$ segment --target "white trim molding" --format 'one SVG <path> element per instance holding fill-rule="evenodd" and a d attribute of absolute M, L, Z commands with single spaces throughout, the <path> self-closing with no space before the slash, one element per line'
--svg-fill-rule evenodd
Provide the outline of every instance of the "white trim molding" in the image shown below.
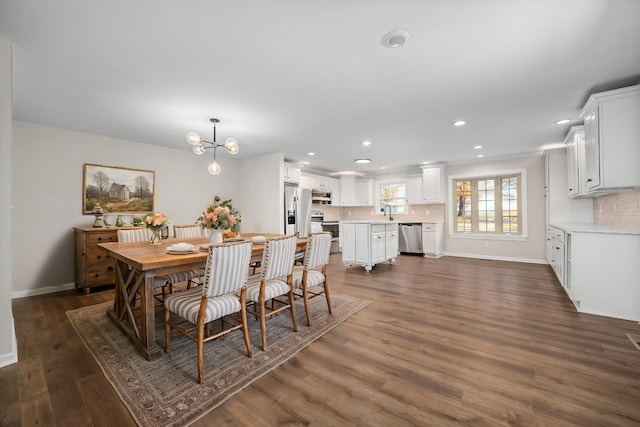
<path fill-rule="evenodd" d="M 1 354 L 0 357 L 0 368 L 13 364 L 18 362 L 17 345 L 17 341 L 15 333 L 15 327 L 13 318 L 12 316 L 11 328 L 12 338 L 11 353 Z"/>
<path fill-rule="evenodd" d="M 16 299 L 26 297 L 39 295 L 53 293 L 68 290 L 75 289 L 75 283 L 66 283 L 68 284 L 57 285 L 40 288 L 24 290 L 16 291 L 12 291 L 12 299 Z"/>
<path fill-rule="evenodd" d="M 546 259 L 515 258 L 511 257 L 494 256 L 490 255 L 484 255 L 464 253 L 459 253 L 445 252 L 444 255 L 446 256 L 459 257 L 480 259 L 495 260 L 515 262 L 529 263 L 538 264 L 549 264 Z"/>

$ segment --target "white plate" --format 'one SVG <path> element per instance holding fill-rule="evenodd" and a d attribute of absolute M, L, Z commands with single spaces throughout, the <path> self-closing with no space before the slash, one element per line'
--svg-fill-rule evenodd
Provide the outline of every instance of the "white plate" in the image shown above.
<path fill-rule="evenodd" d="M 170 250 L 174 252 L 189 252 L 194 250 L 198 248 L 194 246 L 194 245 L 186 243 L 178 243 L 168 247 L 167 250 Z"/>
<path fill-rule="evenodd" d="M 260 244 L 265 243 L 266 241 L 266 237 L 264 236 L 259 236 L 261 235 L 252 237 L 252 239 L 253 243 Z"/>
<path fill-rule="evenodd" d="M 196 248 L 188 251 L 177 251 L 167 248 L 166 253 L 176 255 L 191 254 L 198 253 L 200 249 Z"/>

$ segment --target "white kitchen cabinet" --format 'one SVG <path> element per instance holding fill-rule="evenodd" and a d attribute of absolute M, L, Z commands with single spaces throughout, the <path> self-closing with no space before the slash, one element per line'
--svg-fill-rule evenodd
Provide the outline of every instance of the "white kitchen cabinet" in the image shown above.
<path fill-rule="evenodd" d="M 395 260 L 399 252 L 399 232 L 397 223 L 386 223 L 385 226 L 385 259 L 391 259 Z"/>
<path fill-rule="evenodd" d="M 548 261 L 560 283 L 564 288 L 565 280 L 565 232 L 562 230 L 552 226 L 549 226 L 547 230 L 547 257 Z"/>
<path fill-rule="evenodd" d="M 359 180 L 361 181 L 356 181 L 355 188 L 356 193 L 355 197 L 356 205 L 359 206 L 374 206 L 374 180 Z"/>
<path fill-rule="evenodd" d="M 584 146 L 584 172 L 581 176 L 587 192 L 593 192 L 597 194 L 605 194 L 609 192 L 620 191 L 631 188 L 640 187 L 640 169 L 638 162 L 640 155 L 640 85 L 633 86 L 591 95 L 580 115 L 584 122 L 585 139 Z"/>
<path fill-rule="evenodd" d="M 439 165 L 432 165 L 422 166 L 422 204 L 441 204 L 446 202 L 446 184 L 445 165 L 441 164 Z"/>
<path fill-rule="evenodd" d="M 422 189 L 422 179 L 421 175 L 416 177 L 410 177 L 405 180 L 406 202 L 408 205 L 415 204 L 423 204 Z"/>
<path fill-rule="evenodd" d="M 299 183 L 301 176 L 301 172 L 300 168 L 296 167 L 295 166 L 291 164 L 285 163 L 284 166 L 284 178 L 285 182 Z"/>
<path fill-rule="evenodd" d="M 561 223 L 593 223 L 593 200 L 590 198 L 581 198 L 570 199 L 568 189 L 568 171 L 567 150 L 563 148 L 548 150 L 545 153 L 545 192 L 546 224 Z"/>
<path fill-rule="evenodd" d="M 422 240 L 423 252 L 425 257 L 440 258 L 443 254 L 444 242 L 443 223 L 422 223 Z"/>
<path fill-rule="evenodd" d="M 340 181 L 340 206 L 356 206 L 356 201 L 355 197 L 356 193 L 356 185 L 355 176 L 341 176 Z"/>
<path fill-rule="evenodd" d="M 603 225 L 592 224 L 582 225 L 566 226 L 566 257 L 564 261 L 564 289 L 578 311 L 588 313 L 636 321 L 640 321 L 640 287 L 639 282 L 640 270 L 640 233 L 636 230 L 623 230 Z"/>
<path fill-rule="evenodd" d="M 564 142 L 567 146 L 567 182 L 568 194 L 570 198 L 590 197 L 594 196 L 587 194 L 585 183 L 581 178 L 584 167 L 584 126 L 572 126 L 567 134 Z"/>
<path fill-rule="evenodd" d="M 340 181 L 340 180 L 335 178 L 331 178 L 330 180 L 331 200 L 331 205 L 334 206 L 340 206 L 341 204 Z"/>
<path fill-rule="evenodd" d="M 354 264 L 364 265 L 365 271 L 369 272 L 374 265 L 386 261 L 394 262 L 398 252 L 398 224 L 394 222 L 373 221 L 369 222 L 365 221 L 344 221 L 339 224 L 343 227 L 340 236 L 342 239 L 342 252 L 343 262 L 350 267 Z"/>

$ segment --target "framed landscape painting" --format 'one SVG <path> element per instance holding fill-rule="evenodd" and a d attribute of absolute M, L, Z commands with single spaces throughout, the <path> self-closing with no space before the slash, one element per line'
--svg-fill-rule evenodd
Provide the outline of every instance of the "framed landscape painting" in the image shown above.
<path fill-rule="evenodd" d="M 98 203 L 105 213 L 145 213 L 154 211 L 154 196 L 155 172 L 153 171 L 85 163 L 83 167 L 83 214 L 91 214 Z"/>

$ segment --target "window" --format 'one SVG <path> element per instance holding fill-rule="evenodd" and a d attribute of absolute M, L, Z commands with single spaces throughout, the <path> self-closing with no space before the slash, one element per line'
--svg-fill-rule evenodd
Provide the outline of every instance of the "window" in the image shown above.
<path fill-rule="evenodd" d="M 386 205 L 390 206 L 392 214 L 403 214 L 407 213 L 406 204 L 406 188 L 404 183 L 387 183 L 379 185 L 378 201 L 378 205 L 382 213 Z"/>
<path fill-rule="evenodd" d="M 459 234 L 472 234 L 506 236 L 523 236 L 523 208 L 522 189 L 523 173 L 512 173 L 498 176 L 469 178 L 453 178 L 453 182 L 455 194 L 453 232 Z"/>

